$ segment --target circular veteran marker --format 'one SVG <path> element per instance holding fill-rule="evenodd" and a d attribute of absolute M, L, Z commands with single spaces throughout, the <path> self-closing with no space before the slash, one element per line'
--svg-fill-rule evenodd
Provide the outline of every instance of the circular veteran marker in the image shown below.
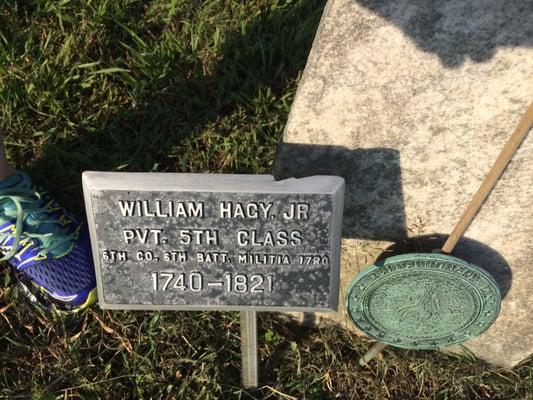
<path fill-rule="evenodd" d="M 387 344 L 399 347 L 417 349 L 432 349 L 462 342 L 478 335 L 487 329 L 495 321 L 500 309 L 501 293 L 498 285 L 490 275 L 480 268 L 455 257 L 439 254 L 406 254 L 389 258 L 377 264 L 369 266 L 353 280 L 348 289 L 346 297 L 346 309 L 350 318 L 358 328 L 370 336 Z"/>

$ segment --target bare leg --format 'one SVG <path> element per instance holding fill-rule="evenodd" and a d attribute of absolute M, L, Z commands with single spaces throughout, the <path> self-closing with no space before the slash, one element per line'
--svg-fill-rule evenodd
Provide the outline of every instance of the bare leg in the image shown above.
<path fill-rule="evenodd" d="M 15 173 L 15 171 L 9 164 L 6 157 L 6 154 L 3 135 L 0 132 L 0 181 L 5 179 Z"/>

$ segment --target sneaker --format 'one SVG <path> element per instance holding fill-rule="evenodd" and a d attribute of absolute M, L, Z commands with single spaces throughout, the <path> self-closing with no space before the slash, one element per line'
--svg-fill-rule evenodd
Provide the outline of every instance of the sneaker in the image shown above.
<path fill-rule="evenodd" d="M 86 226 L 79 223 L 45 192 L 34 188 L 28 175 L 22 171 L 0 182 L 0 252 L 3 256 L 0 260 L 8 260 L 15 271 L 22 291 L 32 300 L 47 308 L 62 311 L 78 311 L 88 306 L 96 301 L 96 282 L 88 232 Z"/>

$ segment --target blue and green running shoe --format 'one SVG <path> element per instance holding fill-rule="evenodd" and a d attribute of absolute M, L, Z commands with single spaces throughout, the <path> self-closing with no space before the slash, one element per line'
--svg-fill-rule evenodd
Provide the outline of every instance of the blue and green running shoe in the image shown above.
<path fill-rule="evenodd" d="M 20 172 L 0 182 L 0 252 L 4 255 L 0 260 L 8 260 L 15 271 L 22 289 L 29 298 L 50 309 L 64 311 L 79 311 L 96 301 L 96 283 L 88 233 L 86 226 L 79 223 L 61 207 L 44 191 L 38 190 L 32 186 L 31 180 L 27 174 Z"/>

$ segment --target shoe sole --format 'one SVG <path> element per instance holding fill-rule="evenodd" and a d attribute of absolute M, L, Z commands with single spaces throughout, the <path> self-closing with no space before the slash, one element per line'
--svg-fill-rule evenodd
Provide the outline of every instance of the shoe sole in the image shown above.
<path fill-rule="evenodd" d="M 26 284 L 19 279 L 17 283 L 21 293 L 27 298 L 32 305 L 55 312 L 68 314 L 80 312 L 96 302 L 98 297 L 96 288 L 92 289 L 89 293 L 85 302 L 80 305 L 70 308 L 69 304 L 59 304 L 51 299 L 49 295 L 45 289 L 35 284 L 31 284 L 33 290 Z"/>

